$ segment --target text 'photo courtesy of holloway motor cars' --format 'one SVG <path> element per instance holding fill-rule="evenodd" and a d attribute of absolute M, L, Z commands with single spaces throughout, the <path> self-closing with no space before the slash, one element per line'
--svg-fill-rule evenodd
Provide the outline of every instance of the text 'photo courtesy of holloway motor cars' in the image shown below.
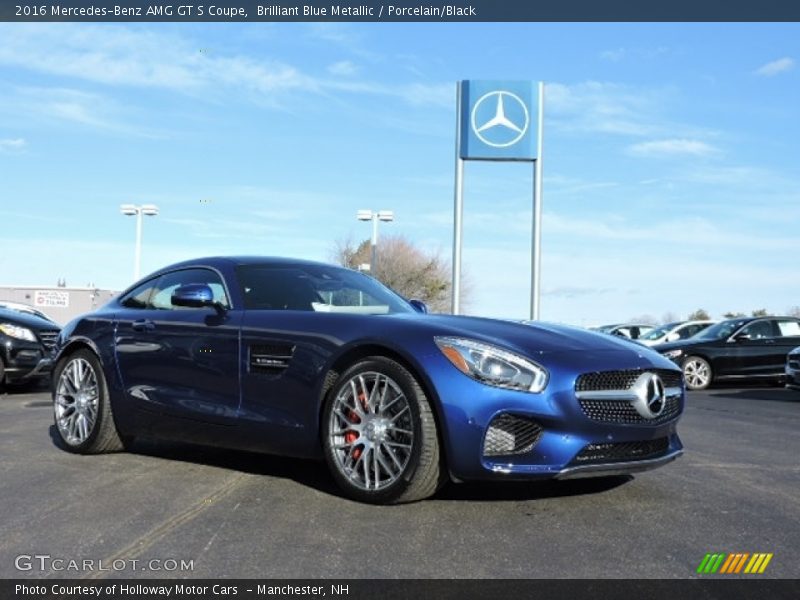
<path fill-rule="evenodd" d="M 136 437 L 177 440 L 298 457 L 325 459 L 334 479 L 348 497 L 371 503 L 401 503 L 427 498 L 447 481 L 569 478 L 630 473 L 662 466 L 683 453 L 676 427 L 685 402 L 681 371 L 674 363 L 646 347 L 616 337 L 565 326 L 428 314 L 424 303 L 400 297 L 373 278 L 355 271 L 302 260 L 247 257 L 193 260 L 167 267 L 141 280 L 106 305 L 67 324 L 58 336 L 53 391 L 56 429 L 68 450 L 87 454 L 121 450 Z"/>

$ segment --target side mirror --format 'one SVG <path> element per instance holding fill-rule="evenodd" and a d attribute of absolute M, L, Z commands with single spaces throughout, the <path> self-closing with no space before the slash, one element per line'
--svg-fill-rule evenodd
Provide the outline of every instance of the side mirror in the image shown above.
<path fill-rule="evenodd" d="M 740 343 L 744 341 L 749 341 L 751 338 L 749 334 L 745 333 L 741 333 L 731 338 L 731 342 L 732 341 L 736 343 Z"/>
<path fill-rule="evenodd" d="M 212 289 L 206 284 L 186 284 L 178 287 L 173 293 L 171 297 L 171 301 L 173 305 L 195 308 L 212 307 L 215 305 Z"/>
<path fill-rule="evenodd" d="M 428 308 L 425 302 L 417 299 L 412 299 L 408 301 L 414 309 L 418 312 L 424 314 L 428 314 Z"/>

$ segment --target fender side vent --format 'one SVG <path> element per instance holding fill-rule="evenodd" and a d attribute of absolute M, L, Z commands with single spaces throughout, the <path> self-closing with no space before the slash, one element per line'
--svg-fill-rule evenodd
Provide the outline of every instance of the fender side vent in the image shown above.
<path fill-rule="evenodd" d="M 249 347 L 249 362 L 250 372 L 255 373 L 261 373 L 276 374 L 285 370 L 288 366 L 293 356 L 295 346 L 290 344 L 271 343 L 273 344 L 254 344 Z"/>

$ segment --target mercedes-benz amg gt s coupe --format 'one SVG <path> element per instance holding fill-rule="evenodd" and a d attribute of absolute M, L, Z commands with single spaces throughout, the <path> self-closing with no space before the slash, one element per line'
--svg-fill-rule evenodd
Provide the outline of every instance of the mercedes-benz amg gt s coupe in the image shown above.
<path fill-rule="evenodd" d="M 176 440 L 287 456 L 324 459 L 337 483 L 350 498 L 373 503 L 409 502 L 431 496 L 445 481 L 565 478 L 626 473 L 659 467 L 683 453 L 676 427 L 685 402 L 681 369 L 655 352 L 621 339 L 559 325 L 518 323 L 473 317 L 427 314 L 422 302 L 405 300 L 371 277 L 351 270 L 302 260 L 250 257 L 218 257 L 188 261 L 164 268 L 138 282 L 104 306 L 67 324 L 58 338 L 53 381 L 55 424 L 65 449 L 84 454 L 122 450 L 137 437 Z"/>

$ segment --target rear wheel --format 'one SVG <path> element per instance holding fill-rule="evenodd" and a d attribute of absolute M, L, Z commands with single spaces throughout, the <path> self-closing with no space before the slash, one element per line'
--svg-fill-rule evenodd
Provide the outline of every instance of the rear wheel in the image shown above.
<path fill-rule="evenodd" d="M 713 377 L 712 370 L 709 363 L 705 359 L 695 356 L 690 356 L 684 361 L 683 366 L 684 378 L 688 389 L 693 390 L 702 390 L 706 389 L 710 386 Z"/>
<path fill-rule="evenodd" d="M 117 432 L 112 413 L 106 381 L 99 361 L 95 354 L 85 348 L 64 357 L 57 365 L 54 374 L 53 398 L 56 428 L 66 448 L 72 452 L 88 454 L 118 451 L 123 449 L 123 444 Z"/>
<path fill-rule="evenodd" d="M 323 412 L 322 441 L 326 461 L 335 480 L 347 495 L 357 500 L 374 503 L 399 503 L 416 501 L 432 495 L 442 483 L 441 457 L 435 421 L 428 399 L 413 375 L 400 364 L 386 357 L 370 357 L 355 364 L 344 373 L 328 395 Z"/>

